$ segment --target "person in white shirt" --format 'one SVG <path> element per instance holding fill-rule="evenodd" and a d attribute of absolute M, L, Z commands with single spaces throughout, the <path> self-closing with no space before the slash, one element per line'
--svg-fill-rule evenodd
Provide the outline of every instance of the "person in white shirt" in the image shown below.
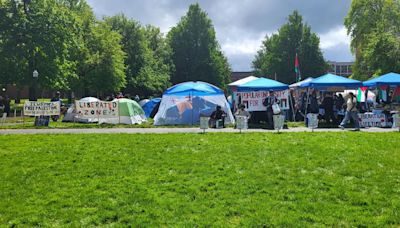
<path fill-rule="evenodd" d="M 355 126 L 355 130 L 358 131 L 360 130 L 358 117 L 357 104 L 357 100 L 354 94 L 350 92 L 347 101 L 347 106 L 345 116 L 343 120 L 339 126 L 342 129 L 344 129 L 344 125 L 351 119 L 353 119 Z"/>
<path fill-rule="evenodd" d="M 240 104 L 239 107 L 240 108 L 236 111 L 235 116 L 243 116 L 247 117 L 248 120 L 251 116 L 251 115 L 246 109 L 245 111 L 245 106 L 244 104 Z"/>

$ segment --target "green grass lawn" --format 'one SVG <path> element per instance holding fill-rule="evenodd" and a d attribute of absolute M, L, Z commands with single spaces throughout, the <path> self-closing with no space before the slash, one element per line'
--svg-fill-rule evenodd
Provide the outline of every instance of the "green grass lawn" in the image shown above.
<path fill-rule="evenodd" d="M 0 226 L 62 226 L 137 225 L 154 227 L 163 226 L 299 226 L 400 226 L 400 133 L 374 133 L 341 132 L 337 133 L 229 134 L 207 134 L 131 135 L 125 134 L 101 135 L 0 135 Z"/>

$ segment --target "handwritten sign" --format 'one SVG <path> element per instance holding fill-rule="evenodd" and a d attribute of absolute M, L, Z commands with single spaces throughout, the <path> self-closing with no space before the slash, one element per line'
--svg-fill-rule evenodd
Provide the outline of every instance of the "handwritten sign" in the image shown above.
<path fill-rule="evenodd" d="M 360 127 L 386 127 L 387 123 L 387 121 L 385 115 L 383 114 L 363 113 L 365 114 L 358 114 L 359 119 Z"/>
<path fill-rule="evenodd" d="M 60 115 L 60 103 L 59 101 L 55 102 L 44 102 L 30 101 L 26 101 L 23 108 L 24 110 L 24 115 L 29 116 L 47 116 Z"/>
<path fill-rule="evenodd" d="M 91 118 L 118 118 L 119 114 L 119 105 L 118 101 L 113 101 L 109 102 L 103 101 L 85 102 L 81 101 L 75 101 L 75 105 L 77 113 L 79 116 Z"/>
<path fill-rule="evenodd" d="M 238 104 L 240 103 L 245 105 L 247 111 L 265 111 L 266 109 L 267 108 L 263 105 L 263 101 L 269 96 L 269 92 L 267 91 L 254 91 L 250 92 L 236 92 L 234 98 L 235 96 L 235 103 Z M 274 91 L 275 95 L 279 101 L 280 106 L 281 110 L 288 110 L 289 108 L 289 90 L 284 90 L 286 91 Z"/>

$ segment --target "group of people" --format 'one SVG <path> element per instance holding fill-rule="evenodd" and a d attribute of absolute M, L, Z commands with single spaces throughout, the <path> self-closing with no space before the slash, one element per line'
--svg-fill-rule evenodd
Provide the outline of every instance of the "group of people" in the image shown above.
<path fill-rule="evenodd" d="M 324 110 L 323 111 L 322 115 L 321 115 L 326 122 L 328 124 L 337 126 L 339 123 L 339 127 L 343 129 L 345 124 L 346 124 L 351 120 L 354 122 L 356 130 L 359 130 L 359 122 L 358 115 L 359 109 L 356 96 L 352 92 L 348 93 L 344 98 L 342 94 L 336 94 L 329 92 L 325 92 L 324 96 L 320 100 L 317 96 L 317 92 L 313 91 L 307 100 L 307 94 L 303 93 L 299 102 L 298 111 L 305 119 L 308 113 L 320 115 L 321 114 L 320 109 Z"/>
<path fill-rule="evenodd" d="M 340 94 L 337 95 L 330 92 L 326 92 L 324 96 L 319 99 L 317 95 L 316 91 L 312 92 L 307 101 L 307 93 L 302 93 L 301 98 L 296 107 L 297 109 L 297 113 L 304 119 L 308 113 L 316 114 L 320 114 L 320 107 L 324 110 L 323 116 L 325 120 L 328 124 L 333 124 L 335 125 L 341 122 L 344 117 L 345 113 L 345 98 Z"/>

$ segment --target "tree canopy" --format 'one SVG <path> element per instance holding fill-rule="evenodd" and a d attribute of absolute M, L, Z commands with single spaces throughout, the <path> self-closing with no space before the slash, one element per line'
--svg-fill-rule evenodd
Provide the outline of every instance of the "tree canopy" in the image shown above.
<path fill-rule="evenodd" d="M 123 50 L 127 53 L 127 57 L 125 61 L 126 69 L 127 86 L 125 90 L 126 93 L 137 94 L 143 96 L 161 95 L 164 90 L 170 85 L 169 82 L 170 77 L 171 65 L 168 61 L 169 57 L 169 53 L 164 39 L 158 28 L 152 27 L 153 26 L 142 27 L 139 22 L 127 18 L 121 14 L 111 17 L 105 18 L 106 23 L 110 25 L 112 29 L 122 35 L 122 39 L 121 43 Z"/>
<path fill-rule="evenodd" d="M 225 89 L 227 84 L 230 80 L 230 67 L 225 56 L 222 52 L 216 38 L 216 34 L 211 21 L 205 12 L 201 10 L 199 4 L 194 4 L 189 7 L 187 14 L 181 18 L 180 22 L 168 32 L 168 41 L 172 51 L 172 61 L 175 67 L 175 71 L 172 75 L 171 80 L 174 84 L 186 81 L 205 81 Z"/>
<path fill-rule="evenodd" d="M 261 48 L 258 52 L 253 62 L 253 67 L 256 73 L 256 75 L 269 77 L 274 79 L 276 74 L 277 80 L 287 83 L 292 83 L 296 81 L 295 64 L 295 58 L 297 53 L 300 64 L 300 69 L 302 77 L 319 76 L 326 72 L 327 66 L 319 46 L 320 41 L 318 36 L 312 32 L 310 26 L 303 23 L 302 16 L 295 10 L 290 16 L 289 14 L 288 22 L 281 27 L 278 31 L 278 33 L 266 37 L 262 44 Z"/>
<path fill-rule="evenodd" d="M 121 48 L 120 43 L 121 38 L 118 33 L 112 32 L 110 27 L 95 19 L 91 9 L 84 0 L 50 0 L 32 1 L 0 0 L 0 60 L 1 64 L 0 69 L 1 81 L 5 84 L 15 84 L 20 87 L 33 85 L 32 71 L 37 70 L 39 74 L 38 82 L 44 88 L 58 90 L 73 90 L 77 91 L 81 89 L 87 91 L 87 95 L 97 95 L 117 91 L 125 85 L 124 71 L 125 67 L 123 62 L 125 55 Z"/>
<path fill-rule="evenodd" d="M 383 74 L 393 71 L 400 72 L 400 10 L 400 0 L 353 0 L 345 22 L 348 32 L 351 36 L 351 48 L 356 57 L 356 62 L 353 68 L 353 77 L 362 80 L 368 79 L 375 74 Z"/>

